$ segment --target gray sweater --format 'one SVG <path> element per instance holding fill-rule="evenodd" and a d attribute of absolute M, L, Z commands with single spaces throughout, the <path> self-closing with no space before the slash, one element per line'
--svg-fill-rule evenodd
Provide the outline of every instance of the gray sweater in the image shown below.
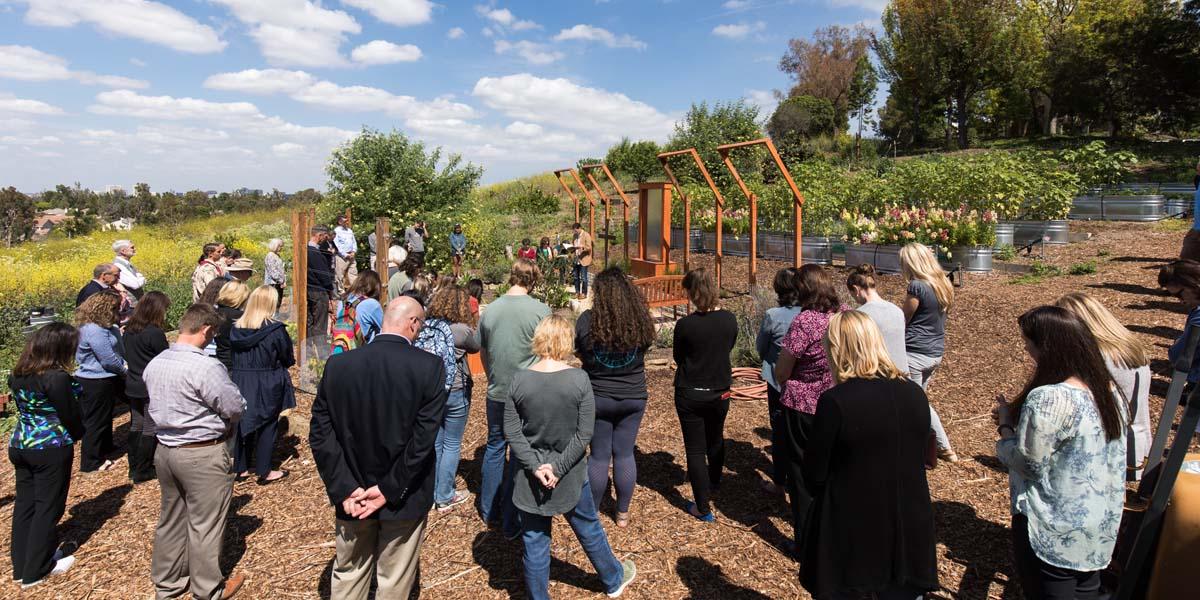
<path fill-rule="evenodd" d="M 588 375 L 581 369 L 572 368 L 548 373 L 524 369 L 513 376 L 509 395 L 505 400 L 504 433 L 520 469 L 514 476 L 513 503 L 522 511 L 545 516 L 562 514 L 574 509 L 579 501 L 587 472 L 585 453 L 593 434 L 595 411 L 594 398 Z M 559 480 L 554 489 L 546 489 L 533 474 L 541 464 L 550 464 Z"/>
<path fill-rule="evenodd" d="M 1134 445 L 1137 463 L 1140 464 L 1148 455 L 1151 442 L 1151 427 L 1148 407 L 1151 378 L 1150 366 L 1145 365 L 1136 369 L 1131 369 L 1119 366 L 1106 358 L 1106 363 L 1112 377 L 1124 400 L 1131 406 L 1136 404 L 1136 409 L 1133 414 L 1132 429 L 1134 436 Z M 1137 475 L 1140 480 L 1141 474 L 1140 470 Z"/>
<path fill-rule="evenodd" d="M 884 300 L 866 302 L 856 309 L 868 315 L 880 329 L 889 355 L 896 367 L 903 373 L 909 373 L 905 337 L 905 317 L 903 311 L 897 306 Z"/>

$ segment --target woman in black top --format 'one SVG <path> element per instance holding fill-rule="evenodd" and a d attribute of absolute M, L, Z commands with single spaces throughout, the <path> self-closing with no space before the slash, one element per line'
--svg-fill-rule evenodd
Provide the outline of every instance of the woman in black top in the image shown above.
<path fill-rule="evenodd" d="M 801 581 L 814 598 L 856 598 L 863 595 L 884 599 L 913 599 L 938 588 L 933 515 L 926 476 L 925 452 L 930 426 L 928 402 L 923 390 L 892 364 L 879 329 L 867 314 L 851 310 L 831 318 L 824 344 L 836 385 L 820 395 L 803 466 L 803 479 L 814 502 L 802 551 Z"/>
<path fill-rule="evenodd" d="M 232 364 L 230 340 L 230 334 L 235 322 L 242 316 L 245 305 L 250 294 L 249 288 L 240 281 L 229 281 L 221 289 L 216 302 L 217 312 L 225 318 L 214 339 L 216 350 L 216 356 L 228 370 Z"/>
<path fill-rule="evenodd" d="M 596 416 L 588 464 L 588 473 L 595 504 L 598 508 L 607 491 L 611 463 L 617 503 L 615 522 L 620 527 L 627 527 L 629 520 L 629 507 L 636 483 L 635 440 L 646 408 L 647 394 L 644 366 L 645 353 L 654 340 L 654 327 L 644 298 L 620 268 L 612 266 L 598 274 L 594 280 L 592 308 L 582 313 L 576 323 L 576 351 L 589 378 L 594 392 Z"/>
<path fill-rule="evenodd" d="M 23 588 L 40 583 L 45 577 L 65 573 L 74 562 L 74 557 L 57 555 L 56 524 L 65 511 L 75 444 L 84 434 L 84 426 L 79 408 L 80 386 L 69 374 L 79 339 L 78 331 L 69 325 L 57 322 L 46 325 L 34 333 L 25 346 L 7 381 L 17 413 L 17 420 L 8 448 L 9 459 L 14 466 L 15 492 L 12 521 L 11 552 L 14 579 L 21 582 Z"/>
<path fill-rule="evenodd" d="M 710 487 L 719 487 L 725 456 L 723 429 L 729 405 L 729 389 L 732 383 L 732 371 L 729 355 L 735 344 L 738 332 L 736 317 L 728 311 L 719 309 L 719 292 L 711 274 L 704 268 L 687 272 L 682 283 L 696 311 L 678 321 L 674 330 L 673 354 L 677 369 L 675 379 L 675 403 L 683 434 L 688 474 L 695 501 L 687 505 L 688 512 L 700 520 L 711 522 L 715 519 L 709 508 Z"/>
<path fill-rule="evenodd" d="M 160 353 L 169 347 L 164 331 L 166 313 L 170 305 L 170 298 L 162 292 L 154 291 L 146 294 L 139 302 L 125 329 L 124 338 L 128 368 L 126 372 L 126 395 L 130 404 L 131 418 L 128 435 L 129 461 L 129 477 L 135 484 L 155 479 L 154 455 L 157 443 L 153 421 L 149 419 L 147 409 L 149 398 L 142 374 L 147 364 Z"/>

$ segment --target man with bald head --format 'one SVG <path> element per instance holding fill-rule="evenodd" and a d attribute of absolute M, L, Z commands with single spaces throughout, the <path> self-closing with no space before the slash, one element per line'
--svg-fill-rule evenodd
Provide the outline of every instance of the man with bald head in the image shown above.
<path fill-rule="evenodd" d="M 377 598 L 407 598 L 416 578 L 427 513 L 433 505 L 434 465 L 434 443 L 447 401 L 444 367 L 440 358 L 411 345 L 424 323 L 424 308 L 410 297 L 396 297 L 386 307 L 381 333 L 369 344 L 328 358 L 314 403 L 309 439 L 313 455 L 336 514 L 336 556 L 332 573 L 331 593 L 334 598 L 367 599 L 372 571 L 377 579 Z"/>

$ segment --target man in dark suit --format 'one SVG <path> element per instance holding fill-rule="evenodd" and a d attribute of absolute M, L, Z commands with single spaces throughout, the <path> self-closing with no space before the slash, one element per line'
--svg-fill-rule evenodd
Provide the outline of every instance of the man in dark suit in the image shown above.
<path fill-rule="evenodd" d="M 330 229 L 323 225 L 315 225 L 310 232 L 311 236 L 307 248 L 307 337 L 312 338 L 323 338 L 329 334 L 329 316 L 332 311 L 333 297 L 335 286 L 331 252 L 328 250 L 330 235 Z"/>
<path fill-rule="evenodd" d="M 432 507 L 435 463 L 434 442 L 443 418 L 447 396 L 444 367 L 440 358 L 411 345 L 424 321 L 424 310 L 417 301 L 400 296 L 387 304 L 381 333 L 367 346 L 329 357 L 313 404 L 309 443 L 336 514 L 336 552 L 331 589 L 333 598 L 367 600 L 372 570 L 377 578 L 377 598 L 407 598 L 415 582 L 427 514 Z"/>
<path fill-rule="evenodd" d="M 93 271 L 94 279 L 86 284 L 80 291 L 77 296 L 76 307 L 80 306 L 85 300 L 96 293 L 110 288 L 117 283 L 120 273 L 118 267 L 110 263 L 104 263 L 96 266 Z"/>

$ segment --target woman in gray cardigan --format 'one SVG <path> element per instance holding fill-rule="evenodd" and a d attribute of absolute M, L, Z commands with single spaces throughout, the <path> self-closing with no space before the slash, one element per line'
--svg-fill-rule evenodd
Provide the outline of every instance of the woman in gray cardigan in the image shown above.
<path fill-rule="evenodd" d="M 619 597 L 637 574 L 632 560 L 621 562 L 613 554 L 599 519 L 587 476 L 586 449 L 593 433 L 595 411 L 593 395 L 588 374 L 563 362 L 574 352 L 574 328 L 565 318 L 552 315 L 542 320 L 536 329 L 532 341 L 532 352 L 540 360 L 513 377 L 509 395 L 505 402 L 504 432 L 519 470 L 514 476 L 513 503 L 521 513 L 524 573 L 528 596 L 537 600 L 548 599 L 551 533 L 553 515 L 564 514 L 601 579 L 609 597 Z"/>

